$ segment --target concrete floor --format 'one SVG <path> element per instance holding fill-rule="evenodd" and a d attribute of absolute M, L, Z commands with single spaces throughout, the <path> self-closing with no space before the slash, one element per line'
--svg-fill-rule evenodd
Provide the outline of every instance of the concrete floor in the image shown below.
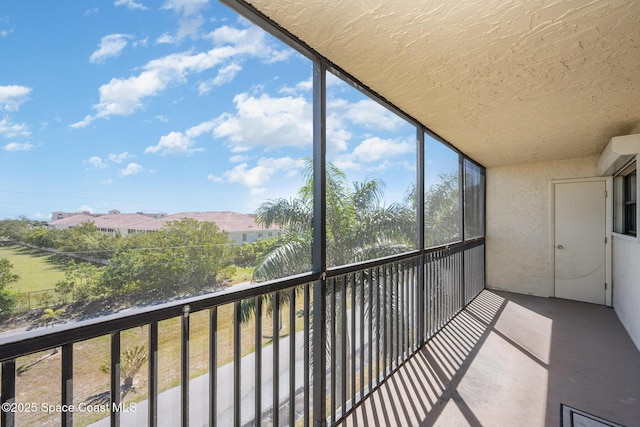
<path fill-rule="evenodd" d="M 564 404 L 627 427 L 640 426 L 640 354 L 611 308 L 566 300 L 534 297 L 504 292 L 485 290 L 462 312 L 343 421 L 342 426 L 500 426 L 560 426 L 560 405 Z"/>

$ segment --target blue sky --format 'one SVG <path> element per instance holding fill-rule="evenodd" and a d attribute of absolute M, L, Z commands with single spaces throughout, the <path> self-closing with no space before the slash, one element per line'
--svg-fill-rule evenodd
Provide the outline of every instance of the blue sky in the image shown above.
<path fill-rule="evenodd" d="M 262 201 L 279 197 L 294 197 L 303 180 L 300 174 L 302 159 L 311 156 L 311 62 L 216 1 L 174 0 L 159 2 L 126 0 L 106 1 L 68 0 L 61 2 L 3 2 L 0 11 L 0 175 L 0 219 L 21 216 L 48 220 L 53 210 L 105 212 L 109 210 L 163 212 L 232 210 L 251 213 Z M 385 181 L 387 203 L 401 200 L 415 177 L 415 129 L 334 76 L 328 79 L 328 159 L 343 169 L 353 181 L 376 177 Z M 437 147 L 429 153 L 427 183 L 458 162 L 454 154 Z"/>

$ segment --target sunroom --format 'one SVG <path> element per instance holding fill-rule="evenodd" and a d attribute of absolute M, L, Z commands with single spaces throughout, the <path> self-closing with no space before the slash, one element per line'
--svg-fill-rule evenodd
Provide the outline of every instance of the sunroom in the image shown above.
<path fill-rule="evenodd" d="M 277 139 L 302 161 L 303 177 L 299 193 L 275 197 L 256 214 L 291 238 L 268 263 L 263 263 L 249 284 L 0 337 L 2 426 L 50 424 L 107 426 L 383 425 L 577 425 L 586 418 L 595 425 L 640 425 L 640 242 L 637 236 L 637 164 L 640 144 L 640 4 L 632 1 L 501 2 L 342 2 L 266 0 L 222 0 L 225 5 L 281 43 L 303 65 L 298 87 L 284 85 L 278 101 L 257 89 L 232 98 L 239 111 L 252 106 L 260 110 L 214 125 L 240 155 L 254 139 Z M 101 395 L 78 392 L 92 370 L 78 364 L 82 348 L 102 339 L 108 381 Z M 55 376 L 34 402 L 22 371 L 25 358 L 54 351 L 47 361 Z M 143 338 L 147 355 L 138 367 L 145 379 L 132 394 L 129 374 L 133 337 Z M 347 152 L 346 120 L 362 127 L 361 144 Z M 343 172 L 376 163 L 362 182 L 350 183 Z M 281 123 L 302 127 L 309 139 L 303 144 L 287 141 L 293 137 Z M 174 355 L 165 350 L 167 338 L 180 342 Z M 264 158 L 284 170 L 292 167 L 281 159 Z M 210 177 L 213 182 L 232 181 L 234 174 Z M 291 123 L 292 109 L 304 116 L 304 121 Z M 195 126 L 183 134 L 194 134 L 204 127 Z"/>

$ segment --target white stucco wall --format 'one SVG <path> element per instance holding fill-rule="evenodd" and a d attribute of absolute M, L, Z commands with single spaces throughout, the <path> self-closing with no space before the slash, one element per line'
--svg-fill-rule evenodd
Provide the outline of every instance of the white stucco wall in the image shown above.
<path fill-rule="evenodd" d="M 599 156 L 532 164 L 487 168 L 486 247 L 486 280 L 488 288 L 505 290 L 539 296 L 551 296 L 553 292 L 553 275 L 551 269 L 553 264 L 550 256 L 550 182 L 554 180 L 592 177 L 596 175 L 596 164 Z"/>
<path fill-rule="evenodd" d="M 627 237 L 619 237 L 614 234 L 613 241 L 613 290 L 614 308 L 619 318 L 637 347 L 640 349 L 640 262 L 640 243 L 635 239 L 631 239 Z"/>

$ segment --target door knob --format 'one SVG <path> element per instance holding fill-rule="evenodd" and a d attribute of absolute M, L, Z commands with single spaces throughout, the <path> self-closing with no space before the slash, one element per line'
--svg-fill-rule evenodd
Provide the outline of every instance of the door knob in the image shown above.
<path fill-rule="evenodd" d="M 558 249 L 563 249 L 563 246 L 562 245 L 558 245 L 557 248 Z"/>

